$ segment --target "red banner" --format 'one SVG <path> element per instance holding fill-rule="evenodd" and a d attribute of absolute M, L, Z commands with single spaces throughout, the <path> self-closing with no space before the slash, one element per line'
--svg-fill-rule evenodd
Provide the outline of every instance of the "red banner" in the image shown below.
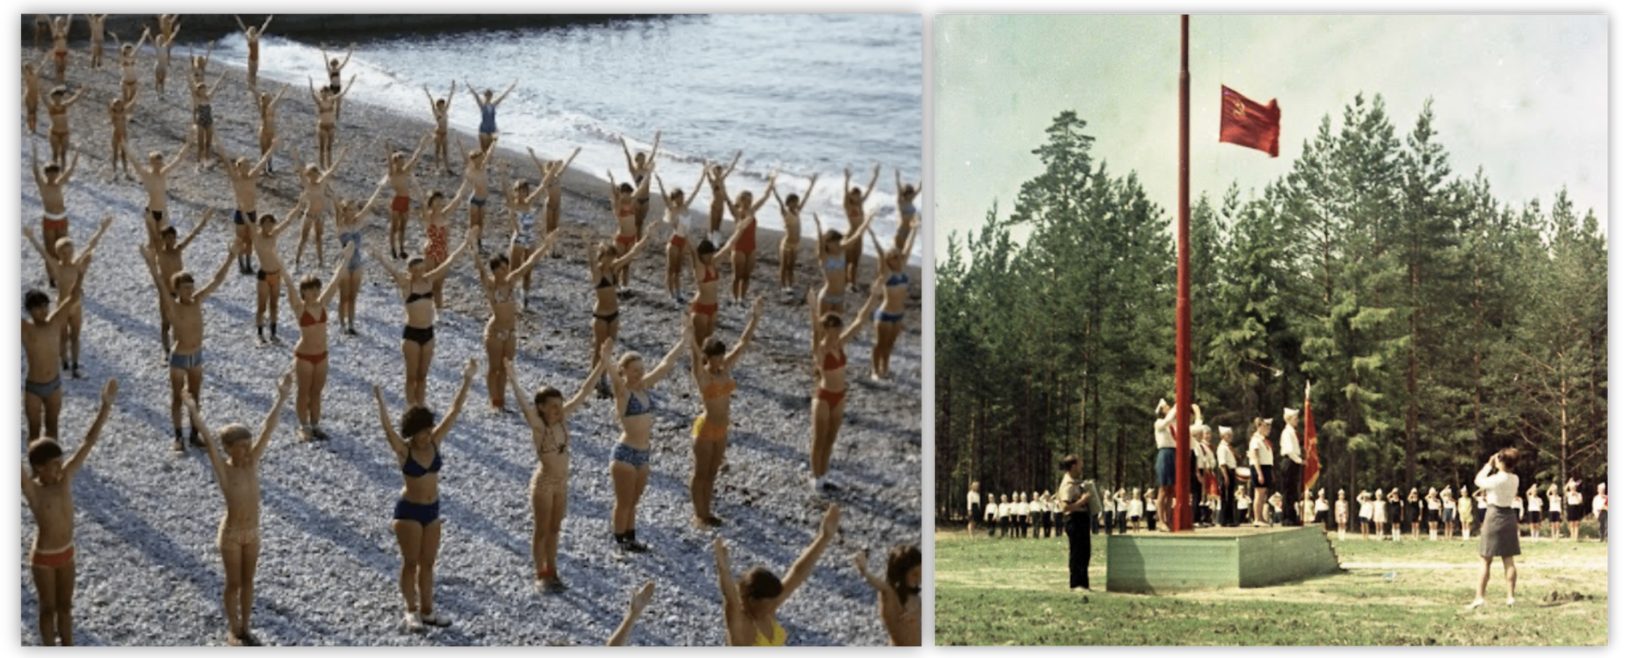
<path fill-rule="evenodd" d="M 1220 142 L 1235 144 L 1266 152 L 1272 157 L 1277 157 L 1279 152 L 1280 122 L 1280 109 L 1273 98 L 1266 106 L 1253 101 L 1222 85 L 1221 102 Z"/>
<path fill-rule="evenodd" d="M 1319 475 L 1321 467 L 1317 447 L 1316 425 L 1312 416 L 1309 395 L 1309 384 L 1307 383 L 1306 395 L 1303 412 L 1305 424 L 1304 433 L 1304 449 L 1303 482 L 1305 491 L 1312 489 Z"/>

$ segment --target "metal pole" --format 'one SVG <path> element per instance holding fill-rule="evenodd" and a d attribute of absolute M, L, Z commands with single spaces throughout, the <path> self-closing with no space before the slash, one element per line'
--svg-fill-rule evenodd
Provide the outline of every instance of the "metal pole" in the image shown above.
<path fill-rule="evenodd" d="M 1180 130 L 1179 204 L 1177 240 L 1178 244 L 1178 276 L 1176 318 L 1177 333 L 1176 356 L 1176 403 L 1178 407 L 1176 416 L 1175 497 L 1174 531 L 1187 531 L 1193 528 L 1190 498 L 1192 464 L 1190 443 L 1191 369 L 1191 334 L 1189 267 L 1190 262 L 1189 235 L 1190 214 L 1189 207 L 1189 15 L 1181 15 L 1181 53 L 1179 126 Z"/>

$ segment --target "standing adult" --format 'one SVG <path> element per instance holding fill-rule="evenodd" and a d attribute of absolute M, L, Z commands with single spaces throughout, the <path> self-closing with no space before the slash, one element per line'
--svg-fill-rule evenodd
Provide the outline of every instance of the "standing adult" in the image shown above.
<path fill-rule="evenodd" d="M 1216 459 L 1218 466 L 1218 480 L 1220 484 L 1220 503 L 1216 512 L 1216 525 L 1223 527 L 1236 527 L 1242 519 L 1234 514 L 1237 485 L 1235 473 L 1238 465 L 1236 451 L 1229 445 L 1234 434 L 1229 426 L 1218 426 L 1219 441 L 1216 451 Z"/>
<path fill-rule="evenodd" d="M 973 536 L 977 519 L 981 516 L 982 509 L 981 502 L 981 497 L 979 492 L 980 484 L 978 481 L 973 481 L 970 486 L 967 496 L 968 519 L 967 520 L 967 536 Z"/>
<path fill-rule="evenodd" d="M 1066 516 L 1066 532 L 1069 544 L 1069 588 L 1074 591 L 1090 591 L 1088 568 L 1091 556 L 1091 527 L 1090 517 L 1094 507 L 1094 496 L 1093 487 L 1087 492 L 1081 482 L 1082 464 L 1077 455 L 1069 455 L 1060 463 L 1065 473 L 1057 492 Z"/>
<path fill-rule="evenodd" d="M 1303 456 L 1301 442 L 1296 428 L 1299 418 L 1299 410 L 1285 407 L 1283 414 L 1285 425 L 1280 437 L 1280 473 L 1282 498 L 1286 506 L 1294 507 L 1298 501 L 1302 500 L 1301 491 L 1303 487 Z M 1283 515 L 1282 526 L 1299 526 L 1303 524 L 1299 514 L 1295 513 L 1287 513 Z"/>
<path fill-rule="evenodd" d="M 1513 448 L 1507 448 L 1492 455 L 1475 478 L 1475 483 L 1491 497 L 1487 520 L 1483 523 L 1478 550 L 1483 560 L 1482 571 L 1478 582 L 1477 597 L 1466 609 L 1473 609 L 1484 605 L 1487 585 L 1490 577 L 1492 558 L 1501 557 L 1508 594 L 1506 605 L 1513 606 L 1517 575 L 1514 557 L 1520 554 L 1518 523 L 1512 504 L 1518 491 L 1519 478 L 1511 472 L 1519 457 L 1519 452 Z"/>
<path fill-rule="evenodd" d="M 1155 411 L 1158 418 L 1154 423 L 1154 437 L 1157 449 L 1155 468 L 1158 488 L 1157 508 L 1158 520 L 1158 529 L 1168 533 L 1170 527 L 1169 523 L 1173 500 L 1173 486 L 1175 482 L 1175 452 L 1176 444 L 1172 428 L 1175 421 L 1177 410 L 1169 405 L 1165 399 L 1161 399 Z"/>

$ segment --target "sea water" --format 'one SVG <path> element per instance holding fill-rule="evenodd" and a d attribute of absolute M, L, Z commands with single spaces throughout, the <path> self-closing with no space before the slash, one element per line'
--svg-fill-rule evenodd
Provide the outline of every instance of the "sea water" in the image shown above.
<path fill-rule="evenodd" d="M 899 169 L 904 183 L 921 184 L 921 19 L 918 15 L 781 14 L 775 15 L 687 15 L 561 27 L 420 34 L 359 40 L 343 77 L 358 76 L 347 98 L 430 120 L 431 113 L 422 88 L 446 97 L 451 80 L 456 87 L 449 119 L 451 127 L 474 134 L 479 122 L 478 109 L 465 85 L 502 92 L 514 80 L 521 81 L 497 112 L 501 147 L 534 148 L 541 158 L 556 159 L 582 147 L 574 165 L 604 178 L 608 169 L 622 182 L 629 179 L 619 138 L 629 139 L 631 151 L 649 151 L 654 130 L 663 129 L 658 173 L 668 187 L 692 189 L 705 162 L 725 163 L 741 148 L 743 157 L 727 186 L 732 195 L 747 189 L 759 196 L 770 173 L 779 169 L 778 193 L 804 194 L 809 174 L 821 175 L 804 214 L 803 235 L 814 236 L 813 211 L 830 227 L 843 225 L 843 170 L 850 167 L 854 186 L 865 186 L 876 161 L 882 169 L 867 208 L 876 209 L 875 232 L 887 242 L 898 226 L 893 173 Z M 307 103 L 307 77 L 320 86 L 328 83 L 319 44 L 268 36 L 261 40 L 261 77 L 294 85 L 287 98 Z M 215 57 L 242 66 L 248 50 L 241 34 L 228 34 L 217 43 Z M 782 230 L 775 200 L 758 212 L 762 228 Z M 347 43 L 322 44 L 333 57 L 344 57 Z M 694 215 L 708 207 L 708 189 L 693 202 Z M 405 146 L 418 136 L 403 136 Z"/>

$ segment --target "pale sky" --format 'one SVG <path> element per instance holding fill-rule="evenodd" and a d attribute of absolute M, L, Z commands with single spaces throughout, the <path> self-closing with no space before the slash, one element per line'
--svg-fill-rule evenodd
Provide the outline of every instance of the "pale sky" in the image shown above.
<path fill-rule="evenodd" d="M 1604 227 L 1608 213 L 1609 128 L 1608 18 L 1597 16 L 1193 16 L 1190 27 L 1192 195 L 1218 200 L 1234 179 L 1246 192 L 1290 171 L 1304 141 L 1314 138 L 1324 114 L 1331 116 L 1335 133 L 1342 124 L 1343 109 L 1357 93 L 1383 95 L 1388 116 L 1404 140 L 1426 100 L 1433 97 L 1437 138 L 1448 150 L 1454 177 L 1471 175 L 1482 166 L 1499 201 L 1516 205 L 1536 197 L 1547 205 L 1563 185 L 1579 211 L 1592 208 Z M 933 29 L 935 250 L 942 258 L 950 232 L 978 229 L 988 208 L 997 200 L 1000 218 L 1007 217 L 1022 183 L 1042 172 L 1042 163 L 1030 152 L 1045 141 L 1044 129 L 1061 110 L 1074 109 L 1096 140 L 1093 153 L 1115 175 L 1137 172 L 1146 190 L 1172 220 L 1178 204 L 1178 86 L 1180 21 L 1179 16 L 937 16 Z M 1218 142 L 1220 84 L 1264 104 L 1275 98 L 1282 110 L 1280 157 Z"/>

